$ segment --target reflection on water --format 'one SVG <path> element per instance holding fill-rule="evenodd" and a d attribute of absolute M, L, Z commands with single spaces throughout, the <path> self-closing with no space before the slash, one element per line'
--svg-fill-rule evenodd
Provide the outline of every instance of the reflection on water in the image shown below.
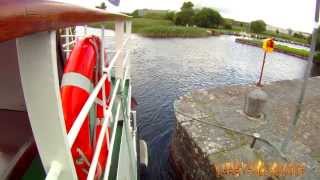
<path fill-rule="evenodd" d="M 133 88 L 133 93 L 139 104 L 137 112 L 139 132 L 141 137 L 147 141 L 149 149 L 150 158 L 148 172 L 146 179 L 171 179 L 171 169 L 168 163 L 168 156 L 170 141 L 175 125 L 175 121 L 173 107 L 173 103 L 176 98 L 193 89 L 214 87 L 237 84 L 241 84 L 256 83 L 263 54 L 262 50 L 258 48 L 240 44 L 234 42 L 235 38 L 230 36 L 225 36 L 205 38 L 187 39 L 181 39 L 177 38 L 169 39 L 155 39 L 133 36 L 131 43 L 131 72 Z M 287 79 L 301 78 L 306 65 L 305 61 L 297 58 L 277 53 L 268 54 L 264 78 L 266 82 Z"/>

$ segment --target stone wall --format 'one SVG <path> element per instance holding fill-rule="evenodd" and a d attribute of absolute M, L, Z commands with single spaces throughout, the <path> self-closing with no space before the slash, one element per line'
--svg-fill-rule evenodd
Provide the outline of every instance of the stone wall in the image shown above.
<path fill-rule="evenodd" d="M 275 82 L 265 85 L 262 89 L 270 96 L 264 110 L 264 115 L 258 119 L 251 118 L 245 115 L 242 111 L 246 94 L 257 88 L 252 85 L 242 85 L 218 88 L 198 90 L 193 91 L 178 99 L 174 105 L 177 122 L 176 129 L 171 146 L 171 161 L 179 176 L 177 179 L 195 180 L 200 179 L 231 179 L 244 180 L 257 179 L 261 180 L 270 179 L 285 179 L 280 177 L 264 176 L 259 177 L 242 175 L 239 177 L 228 176 L 216 177 L 215 166 L 227 162 L 235 161 L 244 162 L 259 162 L 257 161 L 286 163 L 295 162 L 303 164 L 306 168 L 303 176 L 292 177 L 288 179 L 320 179 L 319 166 L 320 158 L 320 138 L 319 134 L 320 122 L 320 77 L 309 79 L 308 86 L 302 111 L 297 130 L 292 141 L 291 140 L 288 146 L 289 151 L 285 152 L 280 151 L 280 146 L 284 137 L 287 133 L 289 125 L 292 121 L 295 111 L 299 93 L 302 84 L 302 80 L 283 81 Z M 256 144 L 253 148 L 249 147 L 253 140 L 253 133 L 258 133 L 262 136 L 257 140 Z"/>

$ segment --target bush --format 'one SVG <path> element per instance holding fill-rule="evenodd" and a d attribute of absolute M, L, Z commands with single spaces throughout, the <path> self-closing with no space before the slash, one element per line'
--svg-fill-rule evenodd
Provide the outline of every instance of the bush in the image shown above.
<path fill-rule="evenodd" d="M 314 61 L 320 63 L 320 53 L 318 51 L 314 56 Z"/>
<path fill-rule="evenodd" d="M 195 24 L 200 27 L 204 27 L 208 28 L 217 27 L 223 23 L 223 19 L 221 15 L 216 11 L 210 8 L 203 8 L 195 15 L 194 20 Z"/>
<path fill-rule="evenodd" d="M 224 23 L 224 27 L 223 25 L 224 29 L 226 29 L 231 30 L 232 28 L 232 24 L 230 23 Z"/>
<path fill-rule="evenodd" d="M 174 20 L 176 25 L 184 25 L 182 26 L 189 25 L 193 25 L 193 18 L 195 14 L 193 7 L 193 6 L 192 2 L 184 2 L 181 8 L 181 11 L 177 13 Z"/>
<path fill-rule="evenodd" d="M 188 24 L 189 25 L 193 25 L 193 18 L 194 14 L 195 14 L 193 9 L 188 9 L 190 10 L 184 10 L 177 13 L 175 17 L 175 24 L 178 25 L 182 25 L 184 26 Z"/>
<path fill-rule="evenodd" d="M 167 20 L 174 21 L 175 17 L 175 12 L 171 11 L 168 11 L 165 16 L 166 21 Z"/>
<path fill-rule="evenodd" d="M 258 20 L 256 21 L 252 21 L 250 24 L 250 31 L 254 33 L 261 33 L 265 31 L 266 31 L 266 23 L 262 20 Z"/>
<path fill-rule="evenodd" d="M 297 38 L 305 39 L 305 35 L 304 37 L 301 33 L 294 33 L 293 36 Z"/>
<path fill-rule="evenodd" d="M 139 17 L 139 13 L 138 10 L 136 10 L 132 12 L 131 15 L 132 17 L 137 18 Z"/>
<path fill-rule="evenodd" d="M 166 13 L 151 12 L 146 13 L 143 17 L 143 18 L 154 19 L 166 19 Z"/>

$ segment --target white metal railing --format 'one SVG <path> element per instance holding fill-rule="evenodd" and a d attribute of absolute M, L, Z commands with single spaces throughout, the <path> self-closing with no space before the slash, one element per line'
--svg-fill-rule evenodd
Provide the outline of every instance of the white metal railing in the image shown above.
<path fill-rule="evenodd" d="M 107 159 L 106 167 L 105 170 L 104 179 L 107 179 L 109 176 L 111 165 L 111 159 L 113 155 L 113 150 L 114 146 L 113 145 L 115 141 L 116 131 L 114 131 L 112 133 L 110 144 L 112 145 L 109 148 L 109 153 Z M 113 127 L 114 130 L 116 129 L 117 123 L 119 119 L 120 112 L 120 108 L 121 104 L 119 103 L 118 102 L 116 113 L 114 122 Z"/>
<path fill-rule="evenodd" d="M 62 165 L 58 162 L 57 161 L 53 161 L 51 164 L 51 167 L 47 175 L 46 180 L 58 180 L 59 178 L 60 173 L 62 169 Z"/>
<path fill-rule="evenodd" d="M 67 57 L 68 57 L 78 39 L 87 36 L 87 32 L 88 30 L 87 26 L 83 26 L 83 30 L 84 29 L 82 34 L 80 34 L 74 33 L 73 35 L 72 28 L 66 28 L 65 31 L 67 33 L 59 36 L 64 39 L 65 43 L 63 44 L 62 45 L 63 51 L 66 53 Z M 107 38 L 111 38 L 115 36 L 109 35 L 102 35 L 104 36 L 99 36 L 102 37 Z M 116 52 L 114 51 L 107 51 L 110 52 Z"/>
<path fill-rule="evenodd" d="M 118 79 L 114 89 L 110 103 L 108 110 L 104 119 L 101 131 L 98 137 L 98 143 L 97 141 L 96 149 L 94 153 L 93 160 L 92 160 L 88 175 L 87 179 L 94 179 L 94 177 L 96 169 L 98 162 L 98 160 L 100 153 L 103 141 L 104 135 L 106 133 L 107 125 L 109 124 L 109 120 L 111 115 L 111 110 L 113 106 L 117 92 L 120 82 Z M 109 147 L 108 141 L 107 144 Z"/>
<path fill-rule="evenodd" d="M 121 93 L 122 92 L 129 69 L 129 64 L 128 60 L 129 52 L 126 52 L 124 49 L 130 37 L 129 35 L 125 40 L 120 38 L 122 45 L 116 51 L 112 51 L 116 54 L 109 63 L 107 68 L 104 62 L 104 53 L 101 53 L 100 64 L 101 62 L 100 71 L 102 74 L 101 78 L 89 96 L 87 100 L 76 118 L 72 127 L 67 135 L 67 139 L 69 147 L 72 147 L 79 132 L 88 114 L 92 107 L 96 102 L 97 96 L 102 89 L 102 94 L 105 94 L 105 87 L 104 85 L 107 79 L 111 74 L 112 69 L 122 68 L 124 74 L 122 78 L 116 77 L 116 81 L 112 91 L 111 99 L 107 109 L 106 104 L 106 98 L 104 95 L 102 100 L 103 106 L 103 110 L 104 118 L 101 131 L 99 132 L 97 143 L 90 166 L 87 178 L 87 180 L 92 180 L 94 179 L 97 166 L 103 142 L 105 135 L 107 140 L 107 146 L 109 150 L 107 161 L 104 172 L 104 179 L 108 178 L 111 165 L 112 152 L 113 152 L 117 122 L 118 122 L 121 109 L 121 100 L 116 100 L 118 95 L 119 89 Z M 63 45 L 64 50 L 68 55 L 71 50 L 72 46 L 76 43 L 77 39 L 82 36 L 70 34 L 70 29 L 66 29 L 66 34 L 61 36 L 66 39 Z M 61 167 L 59 163 L 53 162 L 47 175 L 46 179 L 58 179 L 59 173 L 56 173 L 61 171 Z M 113 123 L 113 127 L 110 138 L 109 132 L 107 129 L 110 122 L 112 118 L 112 111 L 113 107 L 116 107 L 116 112 Z M 101 52 L 105 52 L 104 38 L 109 36 L 104 36 L 104 29 L 102 26 L 101 31 Z M 115 36 L 117 36 L 117 33 L 123 33 L 124 29 L 117 28 Z M 132 28 L 127 26 L 127 33 L 130 34 Z M 131 92 L 128 92 L 128 96 L 131 96 Z M 131 97 L 126 97 L 128 98 L 127 103 Z M 84 36 L 87 35 L 85 31 Z M 122 53 L 126 54 L 124 57 Z M 128 108 L 126 112 L 130 111 Z M 72 41 L 71 38 L 75 38 Z M 122 22 L 116 22 L 119 23 L 124 23 Z M 118 65 L 120 61 L 120 65 Z"/>

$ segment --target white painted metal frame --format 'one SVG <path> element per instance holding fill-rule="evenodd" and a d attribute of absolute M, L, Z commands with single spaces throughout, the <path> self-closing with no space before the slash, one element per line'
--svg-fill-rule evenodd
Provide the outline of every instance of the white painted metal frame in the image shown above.
<path fill-rule="evenodd" d="M 62 108 L 57 69 L 56 40 L 56 33 L 53 31 L 49 32 L 42 32 L 20 38 L 18 38 L 16 44 L 17 44 L 18 58 L 21 79 L 25 100 L 33 133 L 39 152 L 43 166 L 48 175 L 47 179 L 51 179 L 72 180 L 77 178 L 70 150 L 70 146 L 67 140 L 67 135 L 64 120 Z"/>

